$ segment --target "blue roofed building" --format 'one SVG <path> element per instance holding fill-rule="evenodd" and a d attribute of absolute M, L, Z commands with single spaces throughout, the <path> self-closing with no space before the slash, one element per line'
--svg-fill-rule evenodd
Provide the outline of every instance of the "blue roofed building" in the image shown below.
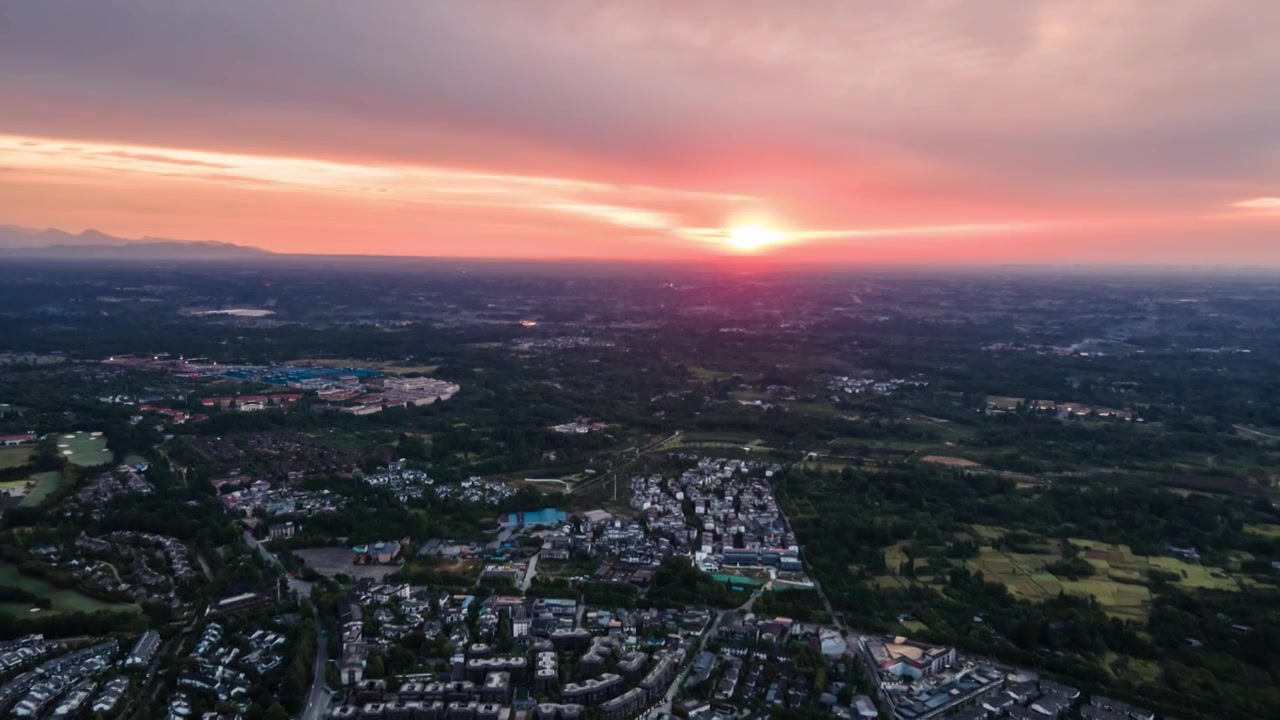
<path fill-rule="evenodd" d="M 499 516 L 498 522 L 501 527 L 506 528 L 544 526 L 553 526 L 565 523 L 568 518 L 567 513 L 553 508 L 546 508 L 538 511 L 523 511 L 503 514 Z"/>

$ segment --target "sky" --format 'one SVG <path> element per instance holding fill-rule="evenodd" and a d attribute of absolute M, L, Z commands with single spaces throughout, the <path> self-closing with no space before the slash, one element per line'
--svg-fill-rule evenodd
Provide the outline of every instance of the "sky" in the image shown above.
<path fill-rule="evenodd" d="M 783 262 L 979 264 L 1002 263 L 1280 265 L 1280 4 L 1269 0 L 1003 0 L 961 1 L 749 0 L 654 2 L 483 0 L 217 0 L 43 0 L 0 3 L 0 224 L 239 243 L 280 252 L 482 257 L 714 260 L 749 255 Z"/>

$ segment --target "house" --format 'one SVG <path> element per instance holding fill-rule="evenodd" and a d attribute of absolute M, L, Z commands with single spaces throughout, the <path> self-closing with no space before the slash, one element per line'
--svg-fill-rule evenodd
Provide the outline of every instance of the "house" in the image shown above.
<path fill-rule="evenodd" d="M 136 668 L 143 667 L 149 664 L 155 656 L 160 644 L 160 634 L 153 630 L 149 630 L 140 637 L 124 661 L 125 667 Z"/>
<path fill-rule="evenodd" d="M 1030 709 L 1040 714 L 1045 718 L 1055 719 L 1063 716 L 1070 711 L 1072 704 L 1070 700 L 1062 696 L 1056 694 L 1050 693 L 1036 700 L 1030 705 Z"/>
<path fill-rule="evenodd" d="M 1024 705 L 1038 696 L 1038 687 L 1036 681 L 1025 681 L 1012 684 L 1006 689 L 1006 693 L 1012 697 L 1016 703 Z"/>
<path fill-rule="evenodd" d="M 398 556 L 401 550 L 400 544 L 396 542 L 380 542 L 369 545 L 365 545 L 353 547 L 356 557 L 356 564 L 387 564 L 393 562 Z"/>
<path fill-rule="evenodd" d="M 294 522 L 289 521 L 283 523 L 273 524 L 268 529 L 269 538 L 272 539 L 293 537 L 296 531 L 296 526 Z"/>
<path fill-rule="evenodd" d="M 567 521 L 567 513 L 553 508 L 547 508 L 537 511 L 526 511 L 509 513 L 499 516 L 498 521 L 499 526 L 504 528 L 548 526 L 560 525 Z"/>
<path fill-rule="evenodd" d="M 18 434 L 14 435 L 0 435 L 0 446 L 15 446 L 27 443 L 34 442 L 35 438 L 34 434 Z"/>
<path fill-rule="evenodd" d="M 858 695 L 853 698 L 853 706 L 857 713 L 858 717 L 864 720 L 876 720 L 879 715 L 877 708 L 871 698 L 865 695 Z"/>

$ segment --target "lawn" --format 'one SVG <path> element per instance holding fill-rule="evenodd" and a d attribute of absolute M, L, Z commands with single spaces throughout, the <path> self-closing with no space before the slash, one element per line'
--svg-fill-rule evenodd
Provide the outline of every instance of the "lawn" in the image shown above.
<path fill-rule="evenodd" d="M 35 486 L 24 498 L 20 505 L 22 507 L 30 507 L 38 505 L 51 493 L 57 488 L 61 479 L 61 473 L 57 471 L 48 471 L 33 475 L 28 479 L 36 482 Z"/>
<path fill-rule="evenodd" d="M 102 465 L 111 462 L 113 456 L 107 448 L 106 440 L 101 432 L 92 432 L 79 431 L 57 435 L 57 449 L 69 462 L 82 467 L 90 467 Z"/>
<path fill-rule="evenodd" d="M 928 627 L 925 623 L 915 620 L 905 620 L 899 624 L 911 635 L 919 635 L 927 631 Z"/>
<path fill-rule="evenodd" d="M 31 455 L 34 453 L 34 448 L 30 446 L 17 446 L 0 448 L 0 469 L 5 468 L 18 467 L 27 464 Z"/>
<path fill-rule="evenodd" d="M 682 433 L 662 443 L 656 450 L 662 451 L 688 447 L 741 448 L 750 446 L 758 447 L 761 441 L 749 435 L 736 436 L 730 433 L 707 434 L 701 433 Z"/>
<path fill-rule="evenodd" d="M 109 603 L 85 596 L 73 590 L 58 588 L 41 579 L 24 575 L 13 565 L 0 562 L 0 585 L 20 588 L 52 600 L 52 610 L 29 614 L 80 612 L 91 613 L 103 610 L 135 613 L 140 612 L 139 606 L 129 603 Z M 20 616 L 27 616 L 31 608 L 22 603 L 0 603 L 0 612 Z"/>

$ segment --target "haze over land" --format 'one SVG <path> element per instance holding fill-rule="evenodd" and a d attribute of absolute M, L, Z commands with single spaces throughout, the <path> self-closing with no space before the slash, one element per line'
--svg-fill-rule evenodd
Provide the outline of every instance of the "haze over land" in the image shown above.
<path fill-rule="evenodd" d="M 703 260 L 750 254 L 787 262 L 1280 264 L 1279 49 L 1272 36 L 1280 6 L 1263 2 L 1085 3 L 1061 1 L 965 3 L 652 3 L 179 3 L 138 0 L 90 4 L 53 1 L 6 7 L 0 27 L 0 63 L 20 71 L 0 74 L 0 223 L 135 237 L 201 238 L 288 252 L 443 256 Z"/>

